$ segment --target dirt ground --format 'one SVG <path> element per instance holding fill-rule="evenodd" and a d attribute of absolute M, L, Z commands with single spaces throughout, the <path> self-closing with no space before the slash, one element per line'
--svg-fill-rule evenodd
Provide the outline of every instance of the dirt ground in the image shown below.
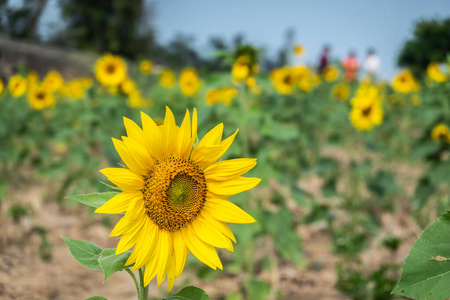
<path fill-rule="evenodd" d="M 115 273 L 102 285 L 103 275 L 101 271 L 88 270 L 73 259 L 61 236 L 91 241 L 103 248 L 116 247 L 117 239 L 107 237 L 112 227 L 106 227 L 102 222 L 101 216 L 89 214 L 88 210 L 80 205 L 75 206 L 61 205 L 44 200 L 48 194 L 50 183 L 36 182 L 18 187 L 10 187 L 9 196 L 0 202 L 0 299 L 55 299 L 74 300 L 84 299 L 94 296 L 102 296 L 108 299 L 137 299 L 133 282 L 126 272 Z M 317 222 L 307 226 L 298 226 L 297 231 L 303 242 L 304 253 L 309 265 L 302 269 L 280 260 L 275 272 L 262 271 L 257 277 L 270 283 L 272 288 L 271 299 L 275 299 L 276 292 L 281 291 L 284 299 L 332 300 L 350 299 L 338 292 L 335 287 L 336 279 L 335 265 L 337 260 L 331 249 L 331 238 L 325 223 Z M 365 265 L 375 267 L 385 261 L 392 261 L 400 263 L 404 260 L 421 231 L 414 221 L 405 213 L 381 213 L 382 229 L 362 258 Z M 177 291 L 188 282 L 204 289 L 212 299 L 217 299 L 231 292 L 239 292 L 239 283 L 245 275 L 237 275 L 226 271 L 226 264 L 225 269 L 215 280 L 204 282 L 190 277 L 189 270 L 185 271 L 180 279 L 176 281 L 173 291 Z M 48 238 L 52 246 L 52 257 L 51 262 L 42 261 L 38 250 L 41 240 L 35 229 L 39 226 L 44 226 L 48 232 Z M 15 200 L 31 208 L 34 215 L 22 218 L 19 223 L 14 223 L 7 214 L 8 209 Z M 379 247 L 380 242 L 388 231 L 402 238 L 403 242 L 394 256 L 384 248 Z M 320 177 L 306 176 L 300 180 L 300 185 L 319 198 Z M 153 281 L 150 288 L 150 294 L 155 297 L 164 296 L 167 289 L 164 283 L 159 289 Z M 416 173 L 399 167 L 397 172 L 404 172 L 403 180 L 408 181 L 410 176 L 417 177 Z M 339 149 L 332 149 L 324 152 L 345 162 L 345 158 L 339 158 Z M 262 255 L 268 250 L 261 246 Z"/>

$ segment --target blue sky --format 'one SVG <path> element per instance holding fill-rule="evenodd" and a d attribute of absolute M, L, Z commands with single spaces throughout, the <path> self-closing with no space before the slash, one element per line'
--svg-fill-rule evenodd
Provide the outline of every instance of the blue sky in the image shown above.
<path fill-rule="evenodd" d="M 228 41 L 238 33 L 243 33 L 247 41 L 266 48 L 269 55 L 273 55 L 282 45 L 287 27 L 296 31 L 296 42 L 303 44 L 306 48 L 306 53 L 302 60 L 307 63 L 315 64 L 322 46 L 326 43 L 332 45 L 332 57 L 341 58 L 347 54 L 350 49 L 356 50 L 359 60 L 364 57 L 368 47 L 374 47 L 379 54 L 382 62 L 382 77 L 391 77 L 396 71 L 395 63 L 397 55 L 403 43 L 412 36 L 415 21 L 422 19 L 450 17 L 450 0 L 444 0 L 316 0 L 312 1 L 294 0 L 229 0 L 225 1 L 211 0 L 149 0 L 155 2 L 155 18 L 153 22 L 159 42 L 164 44 L 171 40 L 178 32 L 195 37 L 195 46 L 204 54 L 208 54 L 207 44 L 210 36 L 222 36 Z M 49 7 L 45 13 L 42 28 L 57 21 L 58 15 L 55 0 L 49 0 Z"/>

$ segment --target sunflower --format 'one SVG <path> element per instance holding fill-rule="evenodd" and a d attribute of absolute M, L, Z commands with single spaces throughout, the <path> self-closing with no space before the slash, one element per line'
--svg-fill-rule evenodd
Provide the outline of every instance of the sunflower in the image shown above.
<path fill-rule="evenodd" d="M 25 78 L 24 78 L 20 75 L 13 75 L 15 76 L 11 77 L 8 83 L 8 89 L 11 95 L 16 98 L 20 97 L 25 94 L 25 93 L 27 89 L 27 82 Z"/>
<path fill-rule="evenodd" d="M 97 60 L 95 67 L 95 75 L 97 79 L 102 85 L 107 86 L 115 86 L 119 85 L 122 81 L 126 79 L 127 75 L 127 67 L 123 59 L 119 56 L 115 56 L 111 54 L 107 54 Z"/>
<path fill-rule="evenodd" d="M 34 71 L 30 71 L 26 78 L 29 89 L 30 88 L 38 84 L 39 84 L 39 75 Z"/>
<path fill-rule="evenodd" d="M 201 84 L 201 82 L 199 78 L 196 70 L 192 68 L 187 68 L 182 71 L 182 72 L 180 76 L 179 82 L 181 90 L 183 94 L 189 97 L 191 97 L 195 95 L 200 88 Z"/>
<path fill-rule="evenodd" d="M 427 68 L 427 73 L 428 77 L 437 82 L 443 82 L 447 80 L 447 78 L 446 74 L 441 71 L 438 63 L 434 62 L 433 62 L 429 64 Z"/>
<path fill-rule="evenodd" d="M 331 82 L 336 80 L 338 78 L 339 74 L 339 72 L 336 66 L 328 66 L 324 71 L 324 78 L 327 82 Z"/>
<path fill-rule="evenodd" d="M 233 77 L 235 81 L 239 82 L 245 79 L 249 76 L 251 75 L 250 63 L 250 59 L 247 55 L 243 55 L 238 58 L 233 65 L 231 72 L 232 76 Z"/>
<path fill-rule="evenodd" d="M 206 94 L 206 104 L 211 105 L 222 102 L 226 106 L 228 106 L 233 98 L 237 96 L 238 92 L 235 88 L 229 87 L 222 87 L 224 88 L 216 89 L 210 89 Z"/>
<path fill-rule="evenodd" d="M 2 94 L 4 90 L 4 84 L 2 80 L 0 78 L 0 94 Z"/>
<path fill-rule="evenodd" d="M 175 80 L 175 75 L 172 71 L 168 69 L 164 69 L 161 73 L 160 78 L 160 84 L 165 88 L 171 88 L 175 85 L 176 79 Z"/>
<path fill-rule="evenodd" d="M 392 87 L 396 92 L 403 93 L 407 93 L 411 92 L 416 91 L 419 89 L 419 84 L 412 74 L 409 70 L 402 70 L 396 75 L 392 81 Z"/>
<path fill-rule="evenodd" d="M 129 94 L 137 90 L 137 88 L 136 84 L 132 79 L 128 78 L 126 78 L 120 85 L 121 89 L 125 94 Z"/>
<path fill-rule="evenodd" d="M 434 127 L 431 133 L 431 136 L 432 138 L 435 142 L 442 141 L 446 143 L 450 143 L 450 132 L 449 128 L 445 125 L 443 124 L 439 124 Z"/>
<path fill-rule="evenodd" d="M 139 65 L 140 70 L 143 75 L 147 75 L 151 73 L 152 69 L 152 63 L 148 60 L 142 60 Z"/>
<path fill-rule="evenodd" d="M 63 85 L 64 84 L 64 80 L 60 73 L 54 70 L 48 73 L 44 78 L 42 82 L 42 86 L 51 91 L 54 92 L 58 91 Z"/>
<path fill-rule="evenodd" d="M 271 76 L 272 82 L 277 92 L 281 94 L 291 94 L 294 88 L 296 83 L 296 79 L 291 69 L 286 67 L 282 68 L 272 71 Z"/>
<path fill-rule="evenodd" d="M 122 253 L 135 246 L 126 264 L 134 264 L 133 271 L 145 266 L 144 285 L 146 286 L 156 275 L 159 286 L 168 275 L 169 291 L 182 272 L 190 250 L 199 260 L 214 269 L 223 269 L 215 247 L 233 251 L 232 241 L 236 240 L 226 223 L 249 223 L 256 222 L 253 218 L 227 199 L 230 196 L 251 189 L 259 183 L 260 179 L 240 176 L 256 166 L 256 159 L 248 159 L 244 158 L 218 161 L 225 153 L 235 138 L 237 132 L 222 141 L 223 124 L 219 124 L 203 137 L 194 148 L 197 136 L 197 114 L 194 108 L 192 123 L 188 110 L 180 127 L 176 126 L 172 112 L 167 107 L 164 122 L 160 127 L 146 114 L 141 113 L 143 129 L 129 119 L 123 118 L 128 135 L 120 140 L 113 139 L 115 148 L 128 168 L 107 168 L 100 171 L 123 191 L 95 211 L 99 213 L 115 214 L 126 212 L 109 236 L 121 236 L 117 249 L 116 254 Z"/>
<path fill-rule="evenodd" d="M 141 108 L 149 106 L 151 104 L 151 100 L 147 100 L 143 99 L 139 91 L 137 90 L 135 90 L 128 94 L 129 98 L 127 103 L 129 107 L 134 108 Z"/>
<path fill-rule="evenodd" d="M 299 44 L 298 44 L 296 45 L 295 45 L 293 50 L 294 54 L 294 55 L 299 56 L 303 55 L 304 53 L 304 49 L 303 45 Z"/>
<path fill-rule="evenodd" d="M 354 127 L 358 130 L 363 131 L 372 129 L 373 125 L 378 125 L 382 123 L 384 114 L 381 106 L 382 102 L 382 98 L 380 97 L 378 88 L 371 86 L 365 86 L 363 85 L 357 90 L 356 95 L 350 102 L 352 106 L 352 109 L 349 115 L 349 117 Z"/>
<path fill-rule="evenodd" d="M 28 93 L 28 100 L 32 108 L 36 110 L 41 110 L 45 108 L 54 106 L 55 104 L 55 99 L 52 91 L 47 88 L 49 87 L 42 85 L 38 86 L 36 86 L 30 89 Z"/>
<path fill-rule="evenodd" d="M 339 83 L 332 88 L 331 95 L 336 98 L 342 101 L 343 101 L 347 100 L 350 94 L 350 88 L 347 84 L 343 83 Z"/>
<path fill-rule="evenodd" d="M 256 79 L 253 77 L 248 77 L 246 80 L 246 85 L 251 88 L 252 87 L 256 85 Z"/>

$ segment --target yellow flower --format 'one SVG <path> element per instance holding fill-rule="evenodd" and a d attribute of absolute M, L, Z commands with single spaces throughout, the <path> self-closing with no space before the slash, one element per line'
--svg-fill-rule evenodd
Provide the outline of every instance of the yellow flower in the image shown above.
<path fill-rule="evenodd" d="M 412 74 L 409 70 L 402 70 L 396 75 L 392 81 L 392 87 L 396 92 L 405 93 L 416 91 L 419 89 L 419 84 Z"/>
<path fill-rule="evenodd" d="M 175 80 L 175 75 L 171 70 L 167 69 L 166 69 L 162 71 L 160 77 L 160 84 L 165 88 L 171 88 L 175 85 L 176 79 Z"/>
<path fill-rule="evenodd" d="M 4 88 L 4 84 L 2 80 L 0 78 L 0 94 L 3 93 Z"/>
<path fill-rule="evenodd" d="M 136 91 L 137 87 L 134 81 L 129 78 L 126 78 L 120 85 L 122 90 L 125 94 L 129 94 L 135 91 Z"/>
<path fill-rule="evenodd" d="M 446 125 L 442 124 L 438 124 L 440 125 L 436 125 L 433 129 L 431 135 L 432 138 L 435 142 L 442 141 L 446 143 L 450 143 L 450 131 L 449 129 Z"/>
<path fill-rule="evenodd" d="M 95 67 L 95 75 L 97 79 L 102 85 L 107 86 L 115 86 L 119 85 L 122 81 L 126 79 L 127 75 L 127 67 L 124 61 L 120 56 L 116 56 L 111 54 L 107 54 L 97 60 Z"/>
<path fill-rule="evenodd" d="M 152 63 L 148 60 L 142 60 L 140 63 L 139 67 L 141 72 L 143 75 L 147 75 L 151 73 L 152 69 Z"/>
<path fill-rule="evenodd" d="M 353 106 L 349 116 L 352 123 L 355 128 L 360 131 L 364 131 L 372 129 L 373 126 L 381 124 L 383 120 L 383 111 L 380 104 L 376 102 L 368 102 L 357 106 Z"/>
<path fill-rule="evenodd" d="M 195 95 L 200 88 L 201 84 L 201 82 L 195 69 L 191 68 L 188 68 L 183 70 L 180 76 L 179 82 L 181 90 L 182 91 L 184 95 L 191 97 Z"/>
<path fill-rule="evenodd" d="M 142 98 L 140 92 L 137 90 L 135 90 L 129 94 L 128 102 L 127 103 L 129 107 L 134 108 L 139 108 L 148 107 L 151 103 L 151 101 L 150 100 L 146 100 Z"/>
<path fill-rule="evenodd" d="M 56 92 L 57 91 L 62 87 L 64 83 L 64 79 L 63 78 L 60 74 L 59 72 L 53 70 L 48 73 L 44 78 L 42 82 L 42 86 L 43 86 L 47 89 L 52 92 Z"/>
<path fill-rule="evenodd" d="M 299 44 L 298 44 L 294 46 L 294 55 L 299 56 L 300 56 L 304 54 L 304 49 L 303 45 Z"/>
<path fill-rule="evenodd" d="M 256 85 L 256 81 L 254 77 L 248 77 L 246 80 L 246 84 L 248 87 L 252 87 Z"/>
<path fill-rule="evenodd" d="M 295 77 L 291 69 L 290 69 L 286 67 L 284 68 L 276 69 L 272 71 L 271 76 L 272 82 L 277 92 L 281 94 L 291 94 L 293 90 L 296 83 Z"/>
<path fill-rule="evenodd" d="M 350 94 L 350 88 L 347 84 L 343 83 L 342 83 L 335 85 L 332 89 L 331 93 L 332 97 L 334 97 L 342 101 L 343 101 L 347 100 Z"/>
<path fill-rule="evenodd" d="M 224 87 L 220 89 L 209 89 L 206 95 L 206 104 L 211 105 L 222 102 L 226 106 L 228 106 L 233 98 L 237 96 L 238 92 L 235 88 L 229 87 Z"/>
<path fill-rule="evenodd" d="M 30 89 L 28 93 L 28 101 L 33 109 L 37 110 L 41 110 L 48 107 L 53 107 L 55 104 L 55 99 L 53 93 L 47 86 L 41 85 L 40 86 L 36 86 Z"/>
<path fill-rule="evenodd" d="M 336 66 L 328 66 L 324 71 L 324 78 L 327 82 L 331 82 L 336 80 L 338 78 L 339 74 L 339 72 Z"/>
<path fill-rule="evenodd" d="M 85 93 L 84 86 L 84 81 L 81 79 L 77 79 L 72 81 L 67 84 L 67 95 L 71 98 L 75 100 L 83 98 Z"/>
<path fill-rule="evenodd" d="M 93 80 L 91 78 L 87 77 L 84 77 L 79 79 L 82 83 L 84 88 L 87 89 L 91 88 L 93 85 Z"/>
<path fill-rule="evenodd" d="M 110 85 L 112 86 L 108 86 L 107 88 L 110 93 L 114 95 L 117 95 L 119 91 L 119 89 L 117 85 Z"/>
<path fill-rule="evenodd" d="M 27 80 L 28 87 L 30 88 L 38 84 L 39 84 L 39 76 L 35 71 L 31 71 L 27 76 L 26 80 Z"/>
<path fill-rule="evenodd" d="M 238 131 L 222 141 L 223 124 L 219 124 L 203 137 L 194 148 L 197 137 L 197 113 L 194 108 L 192 122 L 188 110 L 181 125 L 177 126 L 172 112 L 167 107 L 164 123 L 159 126 L 146 114 L 141 113 L 143 129 L 131 120 L 124 118 L 127 135 L 120 140 L 113 139 L 114 145 L 127 168 L 107 168 L 100 171 L 122 191 L 96 210 L 96 213 L 125 214 L 116 225 L 110 236 L 121 236 L 115 254 L 120 254 L 134 247 L 126 265 L 134 264 L 133 271 L 145 266 L 144 285 L 146 286 L 156 275 L 158 285 L 162 284 L 167 274 L 169 291 L 173 286 L 174 280 L 181 275 L 189 252 L 213 269 L 223 268 L 215 247 L 233 251 L 232 241 L 236 241 L 231 231 L 226 223 L 251 223 L 256 221 L 249 215 L 227 199 L 231 196 L 250 189 L 259 183 L 260 179 L 240 176 L 256 166 L 256 159 L 243 158 L 227 160 L 220 160 L 232 143 Z"/>
<path fill-rule="evenodd" d="M 429 64 L 427 68 L 427 73 L 428 77 L 437 82 L 443 82 L 447 80 L 447 76 L 440 70 L 439 65 L 438 63 L 434 62 L 433 62 Z"/>
<path fill-rule="evenodd" d="M 25 78 L 24 78 L 20 75 L 13 75 L 15 76 L 11 77 L 8 83 L 8 89 L 11 95 L 16 98 L 20 97 L 25 94 L 25 93 L 27 89 L 27 82 Z"/>
<path fill-rule="evenodd" d="M 249 67 L 247 64 L 239 63 L 236 62 L 233 66 L 231 72 L 233 77 L 235 81 L 239 82 L 243 80 L 249 76 Z"/>

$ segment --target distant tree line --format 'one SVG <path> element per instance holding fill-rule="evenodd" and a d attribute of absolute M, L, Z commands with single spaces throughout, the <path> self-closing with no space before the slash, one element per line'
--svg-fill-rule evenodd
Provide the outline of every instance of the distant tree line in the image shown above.
<path fill-rule="evenodd" d="M 191 66 L 200 67 L 209 71 L 228 70 L 229 66 L 223 55 L 215 55 L 219 53 L 231 52 L 247 43 L 242 35 L 237 35 L 228 43 L 221 37 L 212 37 L 208 45 L 211 49 L 212 55 L 208 57 L 201 55 L 195 47 L 193 37 L 181 34 L 176 35 L 173 40 L 166 45 L 160 45 L 156 40 L 155 32 L 152 22 L 154 18 L 154 2 L 142 0 L 57 0 L 62 13 L 62 21 L 64 25 L 48 42 L 52 44 L 67 48 L 93 52 L 101 54 L 107 52 L 118 54 L 131 59 L 137 59 L 146 57 L 175 69 L 185 66 Z M 400 52 L 397 63 L 401 67 L 406 67 L 410 69 L 417 75 L 422 74 L 430 62 L 444 62 L 450 50 L 450 18 L 443 20 L 427 20 L 419 21 L 416 25 L 413 38 L 405 43 Z M 16 38 L 38 41 L 42 38 L 37 33 L 39 21 L 49 0 L 23 0 L 21 6 L 11 5 L 14 1 L 0 0 L 0 33 Z M 288 61 L 295 33 L 292 29 L 287 29 L 285 37 L 285 42 L 274 57 L 270 58 L 262 50 L 260 60 L 261 67 L 269 69 L 285 65 Z"/>

